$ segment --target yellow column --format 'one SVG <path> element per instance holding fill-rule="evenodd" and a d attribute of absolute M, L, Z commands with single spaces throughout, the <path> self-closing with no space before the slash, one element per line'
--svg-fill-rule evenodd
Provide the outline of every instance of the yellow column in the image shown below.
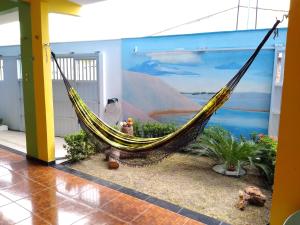
<path fill-rule="evenodd" d="M 43 1 L 31 1 L 31 15 L 32 37 L 33 61 L 34 87 L 36 116 L 36 123 L 38 158 L 47 162 L 51 162 L 55 160 L 54 130 L 54 121 L 52 89 L 51 68 L 51 57 L 49 45 L 48 15 L 48 3 Z"/>
<path fill-rule="evenodd" d="M 291 0 L 288 31 L 287 38 L 285 73 L 283 92 L 279 133 L 279 137 L 277 158 L 275 174 L 275 178 L 273 198 L 271 213 L 271 225 L 282 225 L 286 218 L 295 211 L 300 210 L 300 146 L 299 142 L 300 132 L 300 93 L 299 89 L 300 85 L 300 72 L 299 65 L 300 43 L 300 0 Z"/>

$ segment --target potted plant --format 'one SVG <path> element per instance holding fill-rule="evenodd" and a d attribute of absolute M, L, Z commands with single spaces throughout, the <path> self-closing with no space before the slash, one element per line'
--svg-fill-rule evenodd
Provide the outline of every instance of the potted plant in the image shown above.
<path fill-rule="evenodd" d="M 246 172 L 243 168 L 246 164 L 250 164 L 255 156 L 257 150 L 257 146 L 255 142 L 251 140 L 238 139 L 234 137 L 231 133 L 222 128 L 218 127 L 211 127 L 206 129 L 204 133 L 199 140 L 200 154 L 211 158 L 217 163 L 213 168 L 214 171 L 225 175 L 232 176 L 240 176 L 245 174 Z"/>
<path fill-rule="evenodd" d="M 3 120 L 4 119 L 0 118 L 0 131 L 4 131 L 8 130 L 8 126 L 3 124 Z"/>

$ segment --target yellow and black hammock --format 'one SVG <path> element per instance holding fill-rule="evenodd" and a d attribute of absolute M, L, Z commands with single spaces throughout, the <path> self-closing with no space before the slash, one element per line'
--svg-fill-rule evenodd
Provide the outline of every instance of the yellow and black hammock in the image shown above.
<path fill-rule="evenodd" d="M 243 76 L 247 71 L 264 45 L 275 30 L 280 21 L 278 19 L 273 26 L 268 32 L 245 64 L 228 83 L 211 98 L 200 110 L 194 117 L 179 129 L 172 133 L 159 138 L 147 138 L 133 137 L 123 133 L 111 127 L 95 115 L 87 106 L 80 97 L 75 89 L 70 84 L 57 61 L 55 54 L 52 52 L 52 56 L 60 72 L 67 90 L 70 99 L 73 105 L 82 129 L 96 138 L 100 142 L 119 150 L 121 154 L 123 153 L 127 156 L 125 160 L 120 159 L 120 161 L 129 165 L 141 166 L 158 162 L 171 154 L 179 151 L 190 143 L 195 140 L 197 136 L 201 134 L 204 128 L 212 115 L 229 99 L 231 94 Z"/>

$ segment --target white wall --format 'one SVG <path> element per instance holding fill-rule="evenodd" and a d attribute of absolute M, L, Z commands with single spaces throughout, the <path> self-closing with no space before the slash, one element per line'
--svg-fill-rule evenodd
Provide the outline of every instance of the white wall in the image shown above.
<path fill-rule="evenodd" d="M 55 43 L 51 44 L 51 50 L 57 54 L 68 54 L 73 52 L 79 54 L 101 52 L 104 57 L 105 78 L 106 96 L 107 98 L 111 98 L 115 97 L 120 99 L 122 91 L 122 72 L 121 49 L 121 40 L 109 40 L 105 41 L 95 41 L 77 42 Z M 0 46 L 0 55 L 5 56 L 20 56 L 20 46 Z"/>
<path fill-rule="evenodd" d="M 3 118 L 4 123 L 8 125 L 10 129 L 16 130 L 20 130 L 22 126 L 21 123 L 22 123 L 20 115 L 21 108 L 20 107 L 20 90 L 19 83 L 17 79 L 17 64 L 16 57 L 3 57 L 3 63 L 4 81 L 0 81 L 0 118 Z"/>
<path fill-rule="evenodd" d="M 87 54 L 99 52 L 102 53 L 100 55 L 103 59 L 102 63 L 100 63 L 100 68 L 102 65 L 102 74 L 100 74 L 102 93 L 100 101 L 102 108 L 101 112 L 103 112 L 105 106 L 108 98 L 116 98 L 121 99 L 122 95 L 122 78 L 121 45 L 121 40 L 112 40 L 110 41 L 95 41 L 83 42 L 61 43 L 55 43 L 51 44 L 52 51 L 59 55 L 60 54 Z M 19 46 L 9 46 L 5 47 L 0 47 L 0 54 L 4 60 L 4 81 L 0 81 L 0 118 L 4 119 L 10 129 L 17 130 L 22 130 L 24 121 L 22 119 L 23 107 L 20 107 L 20 100 L 22 97 L 21 88 L 19 87 L 20 83 L 17 79 L 17 64 L 16 60 L 20 55 L 20 50 Z M 104 120 L 109 121 L 108 119 L 103 118 Z M 104 113 L 100 112 L 100 116 Z M 59 135 L 63 135 L 60 132 Z M 53 85 L 54 89 L 55 85 Z"/>
<path fill-rule="evenodd" d="M 104 71 L 104 85 L 105 91 L 104 96 L 106 96 L 106 99 L 115 97 L 121 99 L 122 93 L 122 72 L 121 49 L 121 40 L 111 40 L 109 41 L 97 41 L 79 42 L 61 43 L 57 43 L 51 44 L 52 51 L 58 54 L 68 54 L 72 52 L 76 54 L 101 52 L 103 59 L 104 65 L 103 63 Z"/>

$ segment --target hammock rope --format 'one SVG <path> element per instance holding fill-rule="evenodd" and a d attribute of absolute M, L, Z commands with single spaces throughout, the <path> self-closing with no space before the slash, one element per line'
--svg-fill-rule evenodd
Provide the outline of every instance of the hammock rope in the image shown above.
<path fill-rule="evenodd" d="M 126 159 L 118 159 L 120 162 L 135 166 L 143 166 L 158 162 L 171 154 L 179 151 L 184 147 L 196 139 L 202 132 L 211 117 L 230 97 L 234 89 L 247 71 L 257 56 L 264 45 L 268 40 L 274 31 L 276 31 L 278 25 L 281 21 L 277 20 L 271 29 L 267 33 L 253 53 L 243 66 L 228 83 L 215 94 L 211 98 L 200 110 L 193 118 L 173 133 L 157 138 L 141 138 L 127 135 L 111 127 L 95 115 L 82 100 L 76 91 L 71 85 L 61 68 L 58 62 L 55 54 L 51 52 L 54 61 L 63 79 L 68 95 L 77 115 L 79 123 L 85 131 L 96 138 L 96 140 L 112 147 L 118 150 L 122 153 L 126 155 Z"/>

